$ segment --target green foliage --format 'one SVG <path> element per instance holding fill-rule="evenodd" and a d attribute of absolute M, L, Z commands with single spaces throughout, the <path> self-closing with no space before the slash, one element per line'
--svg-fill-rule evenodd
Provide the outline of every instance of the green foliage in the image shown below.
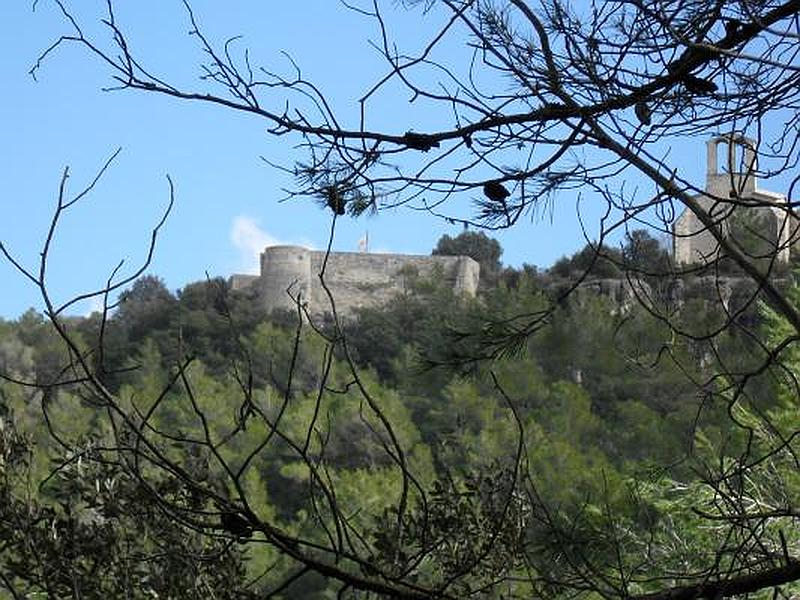
<path fill-rule="evenodd" d="M 187 529 L 160 509 L 147 485 L 125 476 L 112 463 L 106 464 L 90 458 L 101 450 L 88 443 L 47 480 L 36 495 L 31 496 L 29 485 L 37 482 L 25 477 L 31 451 L 30 440 L 16 431 L 11 422 L 0 420 L 0 537 L 3 541 L 0 557 L 4 577 L 23 597 L 146 598 L 158 597 L 207 598 L 210 594 L 218 598 L 241 598 L 245 564 L 236 548 Z M 195 562 L 185 561 L 184 556 L 200 557 Z M 162 485 L 151 480 L 152 487 Z"/>
<path fill-rule="evenodd" d="M 454 581 L 456 594 L 465 596 L 481 590 L 488 594 L 495 586 L 500 576 L 513 574 L 524 566 L 521 560 L 525 534 L 531 511 L 528 498 L 517 489 L 516 472 L 497 464 L 464 475 L 450 476 L 433 482 L 425 509 L 412 512 L 405 524 L 409 538 L 404 545 L 398 544 L 396 533 L 396 516 L 391 510 L 384 513 L 373 534 L 377 552 L 376 559 L 385 569 L 398 571 L 414 569 L 416 578 L 423 582 Z M 413 565 L 414 554 L 427 556 L 426 561 L 418 565 Z"/>
<path fill-rule="evenodd" d="M 177 301 L 173 295 L 166 287 L 163 281 L 157 277 L 148 275 L 142 277 L 135 282 L 131 289 L 124 292 L 120 295 L 118 306 L 118 320 L 124 324 L 129 340 L 134 343 L 155 332 L 167 329 L 173 314 Z"/>
<path fill-rule="evenodd" d="M 622 262 L 622 257 L 619 251 L 604 245 L 598 247 L 596 243 L 588 243 L 583 249 L 569 257 L 562 257 L 549 270 L 550 274 L 557 277 L 567 279 L 576 279 L 586 273 L 591 278 L 618 278 L 622 276 L 622 271 L 619 266 Z"/>
<path fill-rule="evenodd" d="M 428 359 L 444 356 L 450 348 L 446 330 L 456 328 L 470 313 L 471 305 L 468 299 L 459 297 L 441 279 L 434 276 L 430 279 L 412 279 L 408 293 L 399 295 L 387 307 L 360 309 L 356 321 L 346 324 L 346 334 L 356 362 L 361 365 L 368 365 L 375 370 L 382 379 L 393 385 L 402 386 L 408 378 L 407 366 L 413 374 L 418 374 L 424 360 L 409 361 L 409 349 L 422 360 L 422 351 Z"/>
<path fill-rule="evenodd" d="M 794 445 L 782 446 L 798 418 L 788 377 L 800 360 L 795 344 L 780 353 L 788 369 L 744 386 L 748 406 L 733 403 L 739 428 L 730 430 L 729 405 L 717 400 L 699 411 L 696 389 L 686 376 L 699 379 L 715 371 L 717 360 L 748 369 L 759 362 L 747 338 L 728 335 L 717 338 L 716 359 L 705 342 L 678 341 L 659 319 L 636 305 L 622 308 L 611 298 L 584 292 L 554 310 L 547 277 L 529 269 L 504 278 L 474 301 L 457 298 L 444 285 L 408 274 L 408 289 L 385 308 L 364 310 L 344 326 L 347 348 L 329 323 L 319 332 L 289 316 L 267 318 L 218 279 L 189 285 L 173 297 L 155 277 L 132 289 L 106 325 L 101 377 L 118 396 L 121 410 L 136 420 L 110 420 L 81 386 L 65 386 L 48 392 L 0 382 L 0 416 L 8 434 L 2 447 L 6 530 L 13 542 L 0 551 L 0 562 L 16 565 L 13 577 L 20 590 L 68 596 L 66 573 L 74 573 L 84 596 L 243 597 L 243 581 L 259 581 L 252 591 L 273 589 L 299 569 L 298 563 L 247 525 L 248 537 L 226 531 L 222 515 L 246 506 L 255 519 L 324 547 L 346 523 L 355 549 L 385 571 L 434 585 L 456 578 L 455 594 L 527 595 L 523 584 L 494 588 L 498 575 L 521 581 L 533 571 L 548 581 L 572 581 L 586 567 L 601 573 L 608 596 L 627 585 L 630 593 L 660 590 L 673 569 L 708 565 L 732 521 L 708 527 L 709 517 L 729 519 L 720 502 L 734 492 L 712 485 L 711 458 L 723 456 L 722 469 L 734 473 L 751 430 L 757 432 L 751 450 L 769 458 L 755 469 L 745 496 L 750 505 L 793 505 L 800 489 L 789 467 Z M 39 382 L 59 377 L 68 354 L 42 318 L 31 311 L 15 322 L 0 323 L 0 363 L 5 373 Z M 448 364 L 482 350 L 473 338 L 459 335 L 489 321 L 510 323 L 519 314 L 548 314 L 546 325 L 511 354 L 456 370 Z M 136 429 L 149 446 L 136 479 L 101 450 L 116 436 Z M 305 572 L 286 589 L 285 597 L 327 598 L 336 592 L 332 580 Z M 651 238 L 638 234 L 620 256 L 646 269 L 660 259 Z M 707 303 L 688 301 L 677 321 L 712 324 L 717 317 Z M 97 316 L 69 324 L 88 348 L 100 331 Z M 766 309 L 760 317 L 776 345 L 791 329 Z M 767 540 L 797 540 L 786 518 L 769 522 Z M 160 469 L 160 456 L 181 466 L 185 475 Z M 90 579 L 102 556 L 108 563 L 107 576 Z M 543 595 L 568 595 L 564 588 L 543 583 Z M 564 273 L 588 266 L 584 250 Z M 630 575 L 625 585 L 616 579 L 620 560 Z M 159 553 L 165 547 L 177 548 L 182 561 Z M 718 399 L 731 391 L 717 381 Z M 49 570 L 43 571 L 36 556 L 47 557 Z M 11 518 L 26 525 L 11 531 Z M 229 472 L 242 470 L 234 485 Z"/>
<path fill-rule="evenodd" d="M 651 236 L 648 231 L 640 229 L 626 233 L 625 241 L 621 252 L 625 268 L 645 275 L 650 275 L 652 279 L 658 279 L 654 276 L 668 274 L 672 267 L 671 252 L 657 239 Z"/>

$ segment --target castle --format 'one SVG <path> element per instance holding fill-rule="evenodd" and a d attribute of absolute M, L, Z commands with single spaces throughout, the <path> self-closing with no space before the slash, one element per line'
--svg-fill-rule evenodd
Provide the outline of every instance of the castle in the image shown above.
<path fill-rule="evenodd" d="M 314 251 L 298 246 L 273 246 L 265 248 L 260 257 L 260 275 L 232 275 L 229 281 L 231 289 L 238 290 L 248 289 L 256 292 L 268 313 L 276 309 L 296 310 L 298 300 L 312 316 L 331 312 L 330 301 L 319 277 L 325 260 L 324 282 L 333 297 L 339 316 L 350 316 L 356 309 L 384 305 L 398 294 L 408 291 L 414 277 L 433 278 L 451 287 L 455 292 L 469 296 L 476 295 L 479 279 L 479 264 L 468 256 L 420 256 L 406 255 L 332 252 L 328 254 L 320 251 Z"/>
<path fill-rule="evenodd" d="M 757 154 L 755 142 L 741 135 L 729 134 L 714 137 L 707 142 L 707 162 L 705 191 L 693 197 L 721 228 L 725 235 L 733 236 L 738 245 L 753 259 L 769 261 L 774 257 L 780 263 L 789 262 L 791 246 L 796 242 L 800 223 L 789 209 L 786 197 L 781 194 L 760 189 L 757 184 Z M 688 207 L 673 224 L 673 251 L 676 265 L 705 264 L 719 257 L 719 243 Z M 726 149 L 724 166 L 720 169 L 718 151 L 721 145 Z"/>
<path fill-rule="evenodd" d="M 265 248 L 260 257 L 260 275 L 234 275 L 230 277 L 230 287 L 235 290 L 250 290 L 258 296 L 268 313 L 276 309 L 296 310 L 298 300 L 312 316 L 331 312 L 331 303 L 325 287 L 331 292 L 339 316 L 350 316 L 359 308 L 384 305 L 399 294 L 408 292 L 415 278 L 432 278 L 447 285 L 460 295 L 475 296 L 480 274 L 479 263 L 466 256 L 432 256 L 331 252 L 314 251 L 298 246 L 280 245 Z M 707 164 L 705 190 L 693 197 L 720 226 L 725 235 L 733 236 L 740 247 L 756 260 L 775 260 L 784 263 L 789 261 L 790 251 L 798 236 L 800 221 L 789 208 L 786 197 L 757 187 L 756 142 L 740 135 L 730 134 L 715 137 L 707 142 Z M 673 254 L 677 265 L 705 264 L 719 257 L 720 245 L 688 207 L 673 224 Z M 719 146 L 726 147 L 725 164 L 719 168 Z M 324 264 L 324 287 L 319 276 Z"/>

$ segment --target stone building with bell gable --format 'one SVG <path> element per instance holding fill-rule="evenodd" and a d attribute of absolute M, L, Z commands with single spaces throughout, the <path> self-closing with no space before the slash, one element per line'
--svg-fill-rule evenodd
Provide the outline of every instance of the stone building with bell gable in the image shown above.
<path fill-rule="evenodd" d="M 800 222 L 791 210 L 784 195 L 759 188 L 758 182 L 757 148 L 754 141 L 739 134 L 727 134 L 714 137 L 707 142 L 706 181 L 704 191 L 694 196 L 698 203 L 721 228 L 725 235 L 733 236 L 739 246 L 752 258 L 758 260 L 770 260 L 773 255 L 778 263 L 786 263 L 797 240 Z M 719 244 L 691 209 L 686 208 L 673 224 L 673 252 L 676 265 L 706 264 L 718 258 L 720 253 Z"/>

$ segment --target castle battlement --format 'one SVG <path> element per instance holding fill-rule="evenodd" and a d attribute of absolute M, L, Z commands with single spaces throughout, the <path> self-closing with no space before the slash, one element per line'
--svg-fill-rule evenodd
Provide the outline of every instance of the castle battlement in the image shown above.
<path fill-rule="evenodd" d="M 312 315 L 330 312 L 330 301 L 319 277 L 325 261 L 324 281 L 333 296 L 338 314 L 346 316 L 359 308 L 384 305 L 399 294 L 409 291 L 412 278 L 425 278 L 436 277 L 458 293 L 470 296 L 476 295 L 479 279 L 479 264 L 468 256 L 435 256 L 333 252 L 327 254 L 321 251 L 315 251 L 299 246 L 270 246 L 261 253 L 260 275 L 232 275 L 229 281 L 232 289 L 254 289 L 268 312 L 277 309 L 295 310 L 298 297 Z"/>

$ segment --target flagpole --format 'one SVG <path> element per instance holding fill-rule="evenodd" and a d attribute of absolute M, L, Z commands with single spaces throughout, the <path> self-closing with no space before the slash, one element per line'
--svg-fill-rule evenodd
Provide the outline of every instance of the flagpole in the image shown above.
<path fill-rule="evenodd" d="M 369 253 L 369 240 L 368 231 L 366 231 L 365 236 L 358 240 L 358 248 L 359 252 L 364 253 Z"/>

